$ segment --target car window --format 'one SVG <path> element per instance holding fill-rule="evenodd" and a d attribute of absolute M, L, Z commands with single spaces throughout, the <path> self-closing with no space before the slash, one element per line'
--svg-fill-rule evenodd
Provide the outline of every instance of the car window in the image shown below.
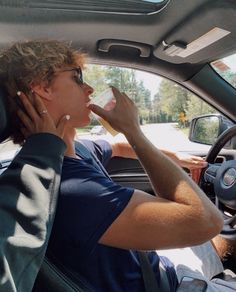
<path fill-rule="evenodd" d="M 206 145 L 192 142 L 188 140 L 190 122 L 194 118 L 203 115 L 217 113 L 216 110 L 191 92 L 176 83 L 151 73 L 143 72 L 138 70 L 130 69 L 114 66 L 88 65 L 84 72 L 84 80 L 94 88 L 92 99 L 100 94 L 112 85 L 124 92 L 135 102 L 138 107 L 141 127 L 146 136 L 159 148 L 164 148 L 176 151 L 185 151 L 189 152 L 194 151 L 209 150 L 210 145 Z M 109 141 L 121 141 L 126 139 L 122 134 L 113 135 L 102 125 L 91 114 L 91 122 L 89 126 L 77 129 L 77 137 L 94 140 L 99 139 L 105 139 Z M 7 141 L 0 145 L 0 152 L 3 156 L 2 159 L 14 156 L 11 154 L 20 147 Z"/>
<path fill-rule="evenodd" d="M 185 151 L 208 150 L 210 146 L 197 143 L 190 142 L 188 138 L 190 121 L 195 117 L 207 114 L 218 113 L 215 109 L 202 100 L 191 92 L 177 84 L 171 81 L 153 74 L 137 70 L 111 66 L 89 65 L 84 72 L 84 80 L 94 88 L 92 99 L 112 85 L 124 92 L 135 102 L 139 110 L 140 122 L 142 129 L 145 134 L 156 146 L 171 149 L 178 151 Z M 113 136 L 108 132 L 104 133 L 94 130 L 94 126 L 99 124 L 96 118 L 92 117 L 91 125 L 83 129 L 77 129 L 78 137 L 95 140 L 101 137 L 108 140 L 121 140 L 126 138 L 120 134 Z"/>

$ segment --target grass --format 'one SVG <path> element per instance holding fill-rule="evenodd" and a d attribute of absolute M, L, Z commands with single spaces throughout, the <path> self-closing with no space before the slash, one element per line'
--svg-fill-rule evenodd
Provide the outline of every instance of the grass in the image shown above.
<path fill-rule="evenodd" d="M 176 128 L 181 131 L 183 132 L 181 133 L 184 133 L 187 137 L 189 134 L 189 129 L 191 128 L 187 127 L 183 128 L 178 125 L 176 125 Z"/>
<path fill-rule="evenodd" d="M 189 127 L 187 128 L 179 128 L 187 137 L 189 134 Z"/>
<path fill-rule="evenodd" d="M 77 134 L 84 134 L 89 133 L 91 129 L 93 126 L 86 126 L 88 127 L 81 128 L 77 128 L 76 130 Z"/>

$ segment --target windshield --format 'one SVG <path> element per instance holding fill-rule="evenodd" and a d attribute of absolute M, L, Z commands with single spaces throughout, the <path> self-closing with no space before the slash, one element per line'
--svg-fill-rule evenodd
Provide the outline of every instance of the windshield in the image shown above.
<path fill-rule="evenodd" d="M 236 54 L 233 54 L 233 55 L 217 60 L 211 63 L 212 67 L 216 70 L 218 74 L 222 77 L 229 83 L 236 88 Z"/>

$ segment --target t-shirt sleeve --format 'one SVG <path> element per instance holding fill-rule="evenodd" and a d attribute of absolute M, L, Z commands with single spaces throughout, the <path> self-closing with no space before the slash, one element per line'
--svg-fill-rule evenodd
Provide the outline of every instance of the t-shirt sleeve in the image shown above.
<path fill-rule="evenodd" d="M 100 140 L 93 141 L 89 140 L 80 140 L 85 147 L 96 156 L 103 166 L 106 166 L 110 159 L 112 155 L 112 148 L 109 142 L 100 139 Z"/>
<path fill-rule="evenodd" d="M 54 227 L 59 229 L 54 231 L 54 235 L 58 237 L 56 242 L 60 242 L 59 246 L 52 248 L 62 248 L 58 253 L 63 253 L 65 257 L 69 257 L 63 248 L 69 245 L 70 251 L 74 246 L 73 255 L 79 259 L 83 259 L 89 255 L 97 245 L 100 238 L 112 223 L 126 207 L 134 191 L 132 188 L 127 188 L 119 185 L 114 182 L 107 176 L 100 172 L 93 166 L 83 160 L 79 161 L 80 165 L 78 168 L 78 160 L 71 159 L 64 163 L 61 187 L 61 192 L 58 204 Z"/>

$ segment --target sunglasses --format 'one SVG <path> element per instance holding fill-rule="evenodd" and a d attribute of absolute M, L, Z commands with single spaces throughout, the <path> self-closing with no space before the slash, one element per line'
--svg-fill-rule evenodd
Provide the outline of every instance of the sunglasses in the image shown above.
<path fill-rule="evenodd" d="M 73 71 L 74 71 L 74 75 L 73 77 L 75 81 L 78 85 L 82 85 L 84 84 L 82 71 L 80 67 L 76 67 L 76 68 L 67 69 L 62 71 L 62 72 Z"/>

